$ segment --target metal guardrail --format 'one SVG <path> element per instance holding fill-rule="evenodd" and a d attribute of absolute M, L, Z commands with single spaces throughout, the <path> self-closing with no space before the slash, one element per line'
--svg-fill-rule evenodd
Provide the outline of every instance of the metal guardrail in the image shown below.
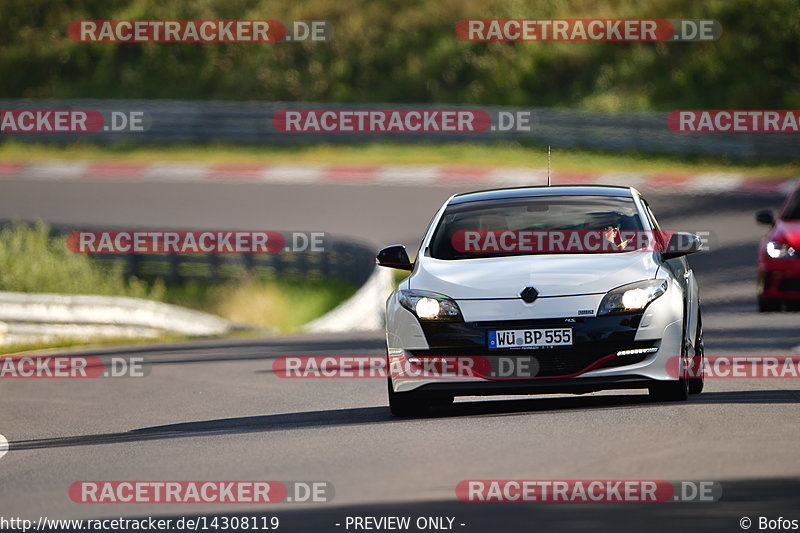
<path fill-rule="evenodd" d="M 336 308 L 308 325 L 306 331 L 353 331 L 380 327 L 386 294 L 391 290 L 391 276 L 389 272 L 376 266 L 374 250 L 360 243 L 332 238 L 326 234 L 323 244 L 325 251 L 281 252 L 273 254 L 88 254 L 105 267 L 121 263 L 126 275 L 150 281 L 161 279 L 168 283 L 178 283 L 187 281 L 214 282 L 234 281 L 248 275 L 259 278 L 305 281 L 332 279 L 349 283 L 359 288 L 355 294 Z M 153 337 L 164 331 L 188 335 L 212 335 L 223 334 L 241 327 L 215 316 L 162 303 L 135 298 L 85 295 L 37 294 L 0 292 L 0 345 L 48 342 L 64 338 L 76 339 Z M 53 225 L 50 232 L 52 237 L 64 237 L 76 228 L 63 225 Z M 0 228 L 12 223 L 7 220 L 0 220 Z M 82 226 L 82 230 L 99 230 Z"/>
<path fill-rule="evenodd" d="M 8 324 L 5 330 L 13 335 L 49 336 L 64 337 L 56 330 L 79 332 L 83 330 L 94 331 L 104 337 L 100 328 L 107 326 L 112 336 L 145 336 L 162 330 L 187 335 L 217 335 L 227 333 L 235 327 L 232 323 L 214 315 L 169 304 L 137 298 L 111 296 L 0 292 L 0 321 Z M 55 330 L 48 333 L 49 326 Z M 135 335 L 126 335 L 127 331 Z"/>
<path fill-rule="evenodd" d="M 676 133 L 667 129 L 665 112 L 637 112 L 613 113 L 535 108 L 402 104 L 336 104 L 314 103 L 145 100 L 54 100 L 2 99 L 0 110 L 40 109 L 59 110 L 97 110 L 107 116 L 112 111 L 144 111 L 148 128 L 145 132 L 46 133 L 0 133 L 0 140 L 11 138 L 27 142 L 47 142 L 66 143 L 78 140 L 96 143 L 120 142 L 154 144 L 198 143 L 220 142 L 236 144 L 284 145 L 322 143 L 343 143 L 352 144 L 383 140 L 410 142 L 483 142 L 493 140 L 506 140 L 543 145 L 548 144 L 561 149 L 581 148 L 617 152 L 635 152 L 689 156 L 698 155 L 722 156 L 737 159 L 797 159 L 800 145 L 800 134 L 778 133 Z M 500 111 L 531 111 L 533 120 L 531 131 L 484 132 L 460 134 L 436 132 L 392 133 L 285 133 L 273 128 L 272 118 L 281 109 L 479 109 L 493 116 Z"/>
<path fill-rule="evenodd" d="M 257 278 L 317 281 L 333 279 L 360 286 L 368 279 L 375 266 L 374 251 L 362 245 L 343 241 L 326 240 L 324 252 L 282 252 L 271 254 L 242 253 L 238 254 L 91 254 L 99 263 L 107 265 L 122 264 L 126 275 L 148 280 L 162 279 L 168 283 L 188 281 L 220 282 L 239 279 L 249 275 Z"/>
<path fill-rule="evenodd" d="M 88 254 L 101 264 L 109 266 L 116 264 L 122 265 L 125 274 L 149 281 L 161 279 L 168 283 L 195 281 L 214 283 L 235 280 L 248 275 L 262 279 L 275 279 L 305 281 L 339 280 L 360 287 L 369 279 L 375 268 L 375 250 L 358 242 L 335 238 L 326 234 L 323 243 L 324 251 L 283 251 L 271 254 L 263 253 L 146 254 Z M 51 226 L 51 236 L 65 237 L 74 230 L 96 231 L 117 231 L 123 228 L 107 227 L 75 227 L 55 224 Z M 9 225 L 12 221 L 0 220 L 0 228 Z"/>

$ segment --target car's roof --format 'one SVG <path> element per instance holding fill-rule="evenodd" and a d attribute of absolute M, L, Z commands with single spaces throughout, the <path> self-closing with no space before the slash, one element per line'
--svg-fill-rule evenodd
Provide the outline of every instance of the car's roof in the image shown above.
<path fill-rule="evenodd" d="M 488 200 L 554 196 L 602 196 L 632 198 L 633 194 L 631 187 L 603 185 L 560 185 L 558 186 L 534 186 L 494 189 L 457 194 L 450 200 L 449 205 Z"/>

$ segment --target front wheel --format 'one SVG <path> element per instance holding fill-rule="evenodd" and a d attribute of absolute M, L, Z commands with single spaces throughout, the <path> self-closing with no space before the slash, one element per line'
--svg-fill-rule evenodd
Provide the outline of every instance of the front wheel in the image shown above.
<path fill-rule="evenodd" d="M 430 405 L 423 399 L 412 392 L 400 393 L 395 392 L 390 378 L 387 379 L 389 405 L 392 415 L 399 417 L 408 417 L 421 416 L 427 414 Z"/>
<path fill-rule="evenodd" d="M 675 381 L 668 381 L 655 384 L 649 387 L 649 395 L 652 400 L 658 402 L 676 402 L 688 400 L 689 392 L 689 380 L 686 378 L 680 378 Z"/>
<path fill-rule="evenodd" d="M 758 297 L 758 312 L 774 312 L 781 311 L 782 306 L 782 302 L 778 299 L 770 298 Z"/>
<path fill-rule="evenodd" d="M 702 321 L 702 317 L 698 313 L 697 327 L 695 341 L 695 353 L 692 361 L 693 365 L 693 369 L 692 377 L 688 379 L 688 392 L 693 395 L 702 393 L 704 386 L 704 347 Z"/>

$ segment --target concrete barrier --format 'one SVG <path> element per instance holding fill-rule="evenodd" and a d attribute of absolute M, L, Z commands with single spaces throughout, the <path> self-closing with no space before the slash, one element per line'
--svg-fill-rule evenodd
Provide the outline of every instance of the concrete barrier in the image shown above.
<path fill-rule="evenodd" d="M 377 330 L 383 328 L 385 313 L 385 301 L 394 288 L 392 272 L 390 269 L 376 266 L 367 282 L 350 298 L 323 316 L 305 325 L 303 329 L 308 332 L 317 333 Z"/>

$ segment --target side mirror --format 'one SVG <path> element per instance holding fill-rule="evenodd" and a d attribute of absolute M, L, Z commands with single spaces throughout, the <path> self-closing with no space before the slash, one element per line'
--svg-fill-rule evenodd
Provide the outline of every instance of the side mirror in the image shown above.
<path fill-rule="evenodd" d="M 663 259 L 670 259 L 679 257 L 698 252 L 702 250 L 702 241 L 697 235 L 690 233 L 680 232 L 676 232 L 671 235 L 666 248 L 662 254 Z"/>
<path fill-rule="evenodd" d="M 410 261 L 405 246 L 401 245 L 394 245 L 382 249 L 377 255 L 377 261 L 378 265 L 386 267 L 410 271 L 413 269 L 413 265 Z"/>
<path fill-rule="evenodd" d="M 775 223 L 774 216 L 771 210 L 766 209 L 757 212 L 755 216 L 756 220 L 759 224 L 772 225 Z"/>

